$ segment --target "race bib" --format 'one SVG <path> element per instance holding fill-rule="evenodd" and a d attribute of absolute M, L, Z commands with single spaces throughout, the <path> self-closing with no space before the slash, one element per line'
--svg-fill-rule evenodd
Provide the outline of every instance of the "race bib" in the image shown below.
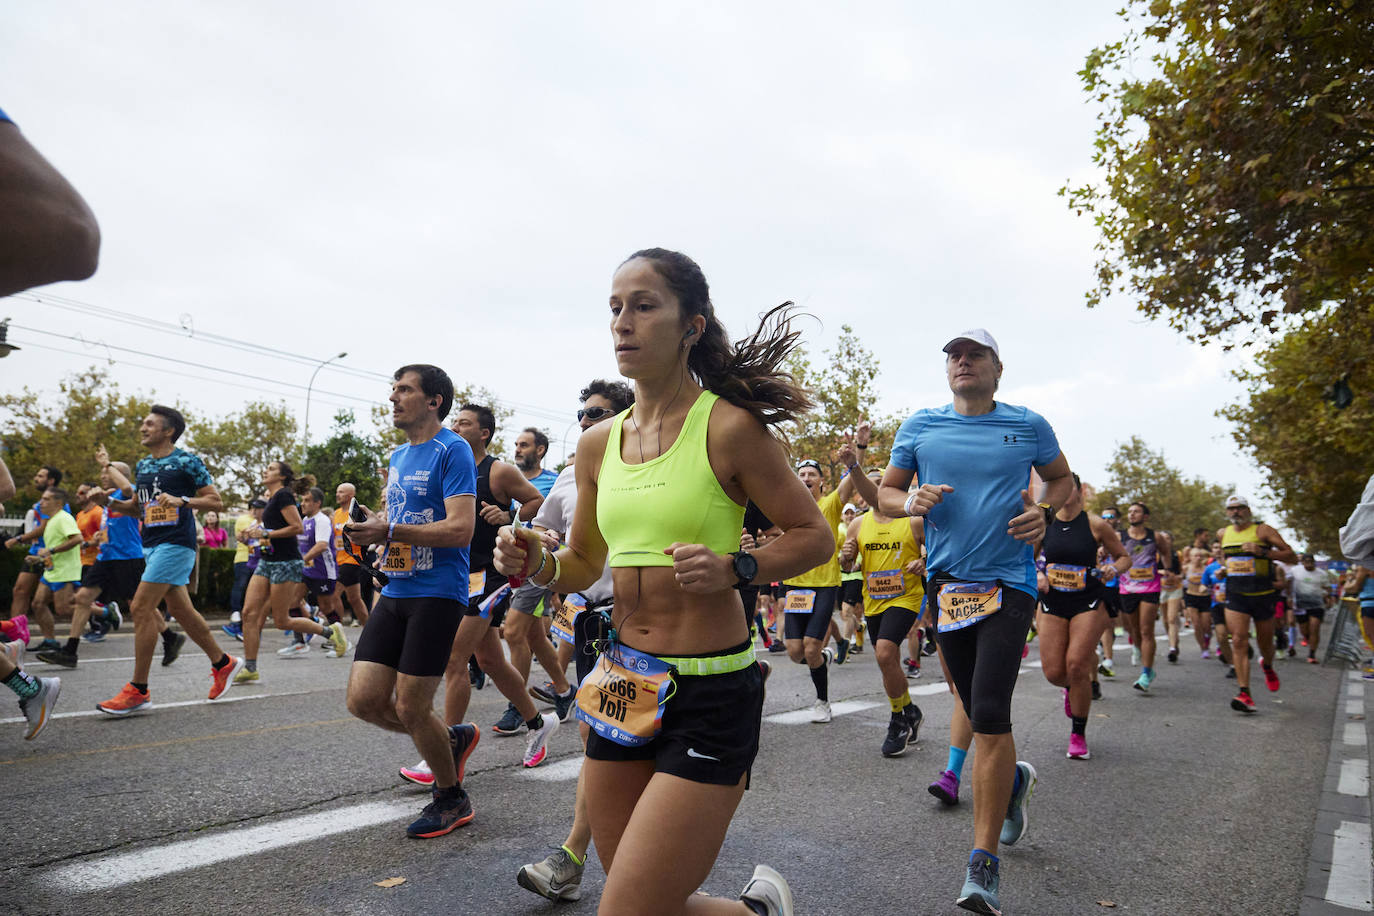
<path fill-rule="evenodd" d="M 469 573 L 469 601 L 482 596 L 485 590 L 486 570 L 474 572 Z"/>
<path fill-rule="evenodd" d="M 1130 567 L 1128 574 L 1129 578 L 1133 581 L 1148 581 L 1154 579 L 1156 575 L 1156 569 L 1153 567 Z"/>
<path fill-rule="evenodd" d="M 1212 592 L 1212 599 L 1214 604 L 1225 604 L 1226 596 L 1225 582 L 1214 585 Z"/>
<path fill-rule="evenodd" d="M 905 591 L 904 577 L 901 569 L 869 572 L 866 576 L 866 584 L 869 597 L 875 600 L 888 600 L 897 598 L 903 595 Z"/>
<path fill-rule="evenodd" d="M 1255 558 L 1251 556 L 1234 556 L 1226 558 L 1226 570 L 1228 576 L 1252 576 L 1256 575 L 1255 568 Z"/>
<path fill-rule="evenodd" d="M 810 614 L 814 608 L 816 597 L 816 591 L 807 589 L 788 590 L 784 600 L 784 613 L 801 613 Z"/>
<path fill-rule="evenodd" d="M 574 628 L 577 617 L 585 608 L 586 598 L 580 594 L 571 594 L 565 597 L 552 616 L 550 626 L 551 632 L 561 640 L 571 645 L 575 642 Z"/>
<path fill-rule="evenodd" d="M 938 628 L 939 632 L 948 632 L 974 625 L 999 610 L 1001 606 L 1001 587 L 994 583 L 968 583 L 957 582 L 941 584 L 938 594 L 939 615 Z"/>
<path fill-rule="evenodd" d="M 1067 564 L 1051 563 L 1046 566 L 1046 575 L 1051 589 L 1062 592 L 1076 592 L 1086 590 L 1088 567 Z"/>
<path fill-rule="evenodd" d="M 1200 573 L 1193 573 L 1188 576 L 1188 585 L 1196 587 L 1201 585 L 1202 577 Z"/>
<path fill-rule="evenodd" d="M 144 525 L 150 527 L 171 526 L 177 524 L 179 516 L 179 508 L 166 507 L 154 502 L 145 505 Z"/>
<path fill-rule="evenodd" d="M 672 667 L 656 657 L 616 644 L 605 651 L 580 685 L 577 694 L 577 718 L 588 724 L 600 737 L 628 747 L 646 744 L 657 735 L 661 727 L 662 711 L 674 688 Z"/>
<path fill-rule="evenodd" d="M 408 574 L 412 572 L 413 566 L 412 545 L 406 544 L 393 543 L 388 545 L 383 561 L 382 570 L 389 575 Z"/>

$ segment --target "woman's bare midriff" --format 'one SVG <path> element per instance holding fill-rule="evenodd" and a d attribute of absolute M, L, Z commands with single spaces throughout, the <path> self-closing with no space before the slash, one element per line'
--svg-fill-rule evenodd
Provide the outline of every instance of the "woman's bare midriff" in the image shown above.
<path fill-rule="evenodd" d="M 739 593 L 734 589 L 708 594 L 687 593 L 679 587 L 671 567 L 620 567 L 613 569 L 614 610 L 613 621 L 622 643 L 648 653 L 663 656 L 701 655 L 733 648 L 750 637 Z"/>

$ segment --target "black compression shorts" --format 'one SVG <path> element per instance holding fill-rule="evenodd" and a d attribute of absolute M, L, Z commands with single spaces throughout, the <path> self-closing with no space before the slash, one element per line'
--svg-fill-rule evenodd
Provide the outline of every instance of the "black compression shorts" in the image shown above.
<path fill-rule="evenodd" d="M 392 598 L 382 595 L 370 614 L 355 650 L 355 660 L 382 664 L 403 674 L 419 677 L 441 677 L 445 672 L 455 636 L 465 608 L 464 602 L 453 599 L 432 597 Z"/>

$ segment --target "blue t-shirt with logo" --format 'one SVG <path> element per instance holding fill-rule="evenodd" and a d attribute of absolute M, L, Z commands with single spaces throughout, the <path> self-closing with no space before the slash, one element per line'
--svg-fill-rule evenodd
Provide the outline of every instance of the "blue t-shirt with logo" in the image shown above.
<path fill-rule="evenodd" d="M 954 487 L 926 517 L 925 534 L 930 575 L 941 573 L 966 582 L 999 581 L 1033 596 L 1037 594 L 1032 545 L 1015 539 L 1008 532 L 1008 521 L 1025 511 L 1020 493 L 1029 486 L 1031 468 L 1049 464 L 1060 455 L 1059 443 L 1047 420 L 1027 408 L 996 402 L 992 413 L 975 416 L 960 416 L 951 405 L 919 411 L 903 422 L 896 437 L 890 459 L 894 466 L 915 472 L 919 484 L 943 484 Z"/>
<path fill-rule="evenodd" d="M 432 439 L 418 445 L 404 444 L 392 452 L 385 497 L 388 522 L 398 524 L 427 524 L 446 518 L 444 500 L 456 496 L 476 496 L 476 467 L 470 447 L 458 434 L 444 427 Z M 381 593 L 387 598 L 435 597 L 458 600 L 466 605 L 468 598 L 469 549 L 400 545 L 400 549 L 410 551 L 402 570 L 387 562 L 385 569 L 390 580 Z"/>
<path fill-rule="evenodd" d="M 101 544 L 96 562 L 143 559 L 142 541 L 138 517 L 122 514 L 112 507 L 108 507 L 105 514 L 104 526 L 107 540 Z M 118 490 L 110 490 L 111 498 L 123 499 L 132 498 L 132 491 L 126 494 Z"/>
<path fill-rule="evenodd" d="M 553 485 L 558 478 L 558 474 L 547 469 L 541 469 L 540 473 L 535 477 L 530 479 L 530 483 L 536 488 L 543 497 L 547 497 Z"/>
<path fill-rule="evenodd" d="M 161 458 L 145 457 L 138 462 L 136 470 L 136 488 L 143 520 L 142 537 L 143 547 L 149 548 L 162 544 L 173 544 L 195 549 L 197 544 L 194 514 L 190 507 L 182 506 L 175 510 L 163 510 L 156 502 L 157 496 L 164 493 L 184 499 L 193 498 L 202 487 L 213 485 L 213 481 L 201 458 L 175 447 L 169 454 Z"/>

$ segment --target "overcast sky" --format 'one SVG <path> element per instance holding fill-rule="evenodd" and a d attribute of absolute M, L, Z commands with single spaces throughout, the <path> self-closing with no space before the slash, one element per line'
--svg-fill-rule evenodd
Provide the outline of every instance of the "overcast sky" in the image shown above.
<path fill-rule="evenodd" d="M 311 434 L 325 437 L 334 410 L 385 399 L 388 373 L 403 362 L 436 362 L 462 384 L 486 385 L 517 411 L 511 426 L 543 426 L 560 446 L 585 380 L 615 374 L 606 307 L 611 272 L 630 251 L 653 245 L 683 249 L 703 266 L 726 329 L 743 337 L 764 308 L 792 298 L 821 319 L 805 335 L 815 353 L 849 323 L 881 362 L 879 410 L 904 412 L 949 401 L 940 346 L 964 328 L 985 325 L 1000 341 L 1005 371 L 1000 397 L 1035 408 L 1052 422 L 1073 468 L 1100 486 L 1115 445 L 1137 433 L 1184 471 L 1257 495 L 1261 473 L 1240 456 L 1217 410 L 1242 394 L 1229 374 L 1238 357 L 1191 344 L 1121 302 L 1088 311 L 1082 297 L 1092 278 L 1094 230 L 1055 194 L 1063 183 L 1090 178 L 1094 117 L 1076 74 L 1089 50 L 1122 34 L 1111 4 L 710 3 L 49 3 L 13 9 L 0 36 L 0 104 L 91 203 L 104 233 L 100 270 L 92 280 L 35 291 L 323 359 L 347 350 L 341 365 L 380 374 L 374 379 L 325 367 L 314 386 Z M 0 364 L 2 387 L 53 389 L 60 378 L 99 360 L 123 386 L 223 415 L 253 398 L 283 399 L 303 415 L 311 367 L 21 299 L 0 304 L 22 349 Z M 205 366 L 236 369 L 271 381 L 220 376 Z M 115 346 L 197 363 L 164 364 Z"/>

